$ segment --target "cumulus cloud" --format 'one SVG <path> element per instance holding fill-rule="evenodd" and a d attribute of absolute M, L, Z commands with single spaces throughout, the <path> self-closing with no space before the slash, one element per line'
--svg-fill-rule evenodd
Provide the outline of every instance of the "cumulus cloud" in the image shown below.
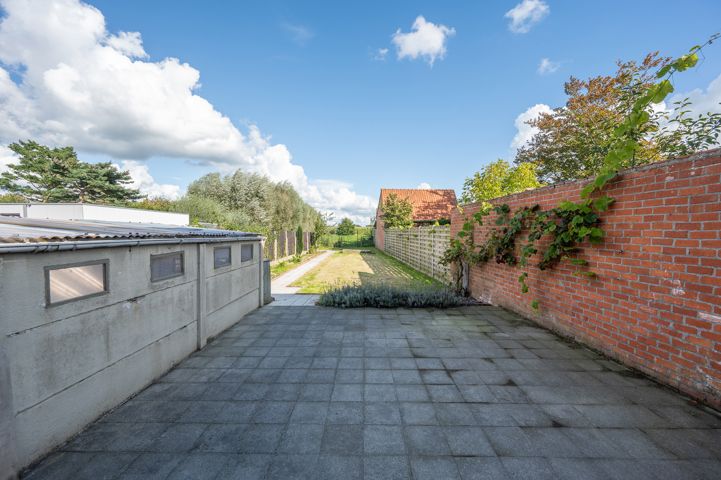
<path fill-rule="evenodd" d="M 422 182 L 415 188 L 420 189 L 430 189 L 432 188 L 430 184 L 426 182 Z"/>
<path fill-rule="evenodd" d="M 129 160 L 125 160 L 118 164 L 114 164 L 118 169 L 124 171 L 128 171 L 133 180 L 131 187 L 139 190 L 142 194 L 152 198 L 162 197 L 172 199 L 178 199 L 181 195 L 181 190 L 178 185 L 168 184 L 161 184 L 157 183 L 151 174 L 147 165 L 137 161 Z"/>
<path fill-rule="evenodd" d="M 106 30 L 105 19 L 99 10 L 78 0 L 0 0 L 0 4 L 7 15 L 0 22 L 0 145 L 30 137 L 48 145 L 71 145 L 81 152 L 105 154 L 119 161 L 139 162 L 157 156 L 185 159 L 226 172 L 239 168 L 264 174 L 276 181 L 288 180 L 310 204 L 319 209 L 335 209 L 335 193 L 308 178 L 302 166 L 293 163 L 291 153 L 285 145 L 275 144 L 254 125 L 243 132 L 197 92 L 200 76 L 199 71 L 173 57 L 151 62 L 143 48 L 141 35 L 136 32 L 111 33 Z M 371 198 L 365 197 L 368 207 L 363 213 L 370 216 L 374 210 Z M 344 191 L 351 187 L 343 184 Z"/>
<path fill-rule="evenodd" d="M 16 163 L 17 157 L 14 152 L 5 146 L 0 145 L 0 173 L 1 173 L 7 170 L 9 165 Z"/>
<path fill-rule="evenodd" d="M 721 74 L 711 81 L 706 90 L 698 88 L 685 93 L 680 93 L 672 96 L 669 102 L 670 105 L 677 101 L 681 101 L 688 98 L 691 103 L 687 109 L 689 110 L 689 116 L 696 116 L 703 113 L 721 113 Z"/>
<path fill-rule="evenodd" d="M 411 32 L 403 33 L 398 29 L 392 38 L 392 42 L 396 47 L 398 60 L 407 57 L 412 59 L 423 58 L 432 66 L 435 60 L 444 58 L 447 50 L 446 45 L 448 38 L 455 34 L 455 29 L 444 25 L 436 24 L 426 21 L 423 16 L 418 16 L 412 25 Z"/>
<path fill-rule="evenodd" d="M 527 122 L 535 119 L 544 113 L 552 113 L 552 108 L 545 104 L 536 104 L 517 116 L 514 123 L 517 131 L 511 142 L 511 147 L 514 151 L 525 145 L 539 130 L 535 127 L 530 126 Z"/>
<path fill-rule="evenodd" d="M 546 17 L 550 12 L 550 7 L 542 0 L 524 0 L 507 12 L 504 17 L 510 19 L 509 28 L 513 33 L 528 33 L 532 27 Z"/>
<path fill-rule="evenodd" d="M 542 58 L 537 70 L 538 74 L 543 75 L 547 75 L 556 72 L 560 66 L 560 62 L 556 62 L 552 61 L 548 58 Z"/>

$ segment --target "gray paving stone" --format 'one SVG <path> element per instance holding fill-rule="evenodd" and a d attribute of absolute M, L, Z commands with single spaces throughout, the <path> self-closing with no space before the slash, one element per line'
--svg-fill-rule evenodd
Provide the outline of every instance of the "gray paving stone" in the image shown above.
<path fill-rule="evenodd" d="M 433 406 L 436 412 L 436 417 L 441 425 L 476 425 L 477 422 L 470 407 L 464 403 L 438 403 Z"/>
<path fill-rule="evenodd" d="M 458 388 L 454 385 L 425 385 L 433 402 L 462 402 L 463 398 Z"/>
<path fill-rule="evenodd" d="M 408 460 L 406 456 L 367 456 L 363 458 L 364 470 L 364 478 L 367 480 L 410 480 L 411 476 Z"/>
<path fill-rule="evenodd" d="M 316 477 L 316 466 L 318 459 L 318 455 L 279 455 L 272 458 L 268 475 L 268 480 L 302 480 L 311 479 Z"/>
<path fill-rule="evenodd" d="M 409 369 L 405 370 L 392 370 L 393 380 L 395 384 L 421 384 L 422 382 L 421 376 L 418 370 Z"/>
<path fill-rule="evenodd" d="M 452 454 L 459 456 L 495 456 L 495 452 L 485 435 L 482 428 L 478 427 L 456 426 L 443 428 L 444 433 Z"/>
<path fill-rule="evenodd" d="M 428 402 L 430 398 L 424 385 L 396 385 L 395 387 L 396 397 L 399 402 Z"/>
<path fill-rule="evenodd" d="M 317 480 L 335 480 L 339 479 L 350 480 L 362 480 L 362 457 L 356 456 L 321 455 L 318 460 L 316 470 Z"/>
<path fill-rule="evenodd" d="M 405 453 L 405 443 L 403 437 L 403 432 L 401 426 L 379 425 L 366 425 L 364 428 L 364 453 L 369 454 L 396 455 Z"/>
<path fill-rule="evenodd" d="M 408 452 L 412 455 L 450 455 L 450 449 L 445 439 L 444 433 L 442 427 L 430 426 L 408 426 L 403 428 Z"/>
<path fill-rule="evenodd" d="M 329 424 L 344 424 L 348 425 L 357 424 L 362 424 L 364 416 L 364 406 L 362 402 L 331 402 L 329 405 L 328 413 L 326 421 Z"/>
<path fill-rule="evenodd" d="M 271 455 L 253 454 L 244 454 L 235 456 L 226 464 L 217 477 L 218 479 L 239 480 L 261 480 L 265 478 L 269 466 Z"/>
<path fill-rule="evenodd" d="M 436 480 L 441 479 L 456 480 L 461 478 L 457 467 L 452 457 L 418 457 L 411 459 L 411 466 L 414 480 Z"/>
<path fill-rule="evenodd" d="M 234 460 L 234 456 L 223 454 L 211 454 L 206 453 L 202 454 L 190 454 L 184 457 L 180 463 L 175 467 L 167 478 L 169 480 L 191 480 L 214 479 L 228 464 Z"/>
<path fill-rule="evenodd" d="M 391 402 L 375 402 L 371 403 L 365 403 L 364 408 L 364 423 L 368 425 L 376 424 L 385 425 L 402 425 L 401 416 L 399 406 L 397 403 Z"/>
<path fill-rule="evenodd" d="M 431 310 L 336 310 L 317 307 L 269 307 L 252 313 L 127 403 L 115 409 L 37 465 L 24 478 L 36 479 L 171 478 L 258 479 L 280 478 L 349 479 L 461 478 L 465 480 L 516 478 L 717 479 L 721 470 L 721 419 L 687 403 L 685 398 L 587 350 L 568 345 L 530 323 L 496 307 Z"/>
<path fill-rule="evenodd" d="M 399 404 L 403 423 L 407 425 L 437 425 L 439 424 L 433 404 L 429 403 L 404 403 Z"/>
<path fill-rule="evenodd" d="M 324 430 L 324 425 L 320 424 L 290 424 L 284 434 L 278 450 L 280 453 L 295 454 L 319 454 Z"/>
<path fill-rule="evenodd" d="M 456 463 L 462 480 L 507 480 L 508 476 L 499 459 L 492 457 L 455 457 Z"/>
<path fill-rule="evenodd" d="M 357 402 L 363 400 L 363 385 L 359 384 L 335 384 L 331 398 L 331 402 L 343 402 L 341 401 Z"/>
<path fill-rule="evenodd" d="M 307 385 L 302 385 L 299 397 L 299 401 L 319 402 L 330 401 L 334 384 L 305 384 Z"/>
<path fill-rule="evenodd" d="M 328 413 L 328 404 L 321 402 L 297 402 L 295 406 L 290 418 L 290 423 L 322 424 L 324 424 Z"/>
<path fill-rule="evenodd" d="M 366 384 L 364 387 L 364 400 L 367 402 L 391 402 L 396 400 L 395 389 L 394 385 L 384 384 Z"/>
<path fill-rule="evenodd" d="M 186 456 L 179 454 L 155 453 L 145 453 L 139 455 L 122 473 L 120 478 L 124 479 L 159 478 L 166 478 L 171 473 Z"/>
<path fill-rule="evenodd" d="M 336 371 L 335 382 L 341 384 L 343 383 L 360 384 L 364 382 L 364 370 L 360 369 L 339 369 Z"/>
<path fill-rule="evenodd" d="M 547 459 L 541 458 L 502 458 L 501 460 L 509 478 L 513 480 L 555 480 L 557 476 Z"/>
<path fill-rule="evenodd" d="M 392 384 L 394 381 L 393 374 L 391 370 L 365 370 L 365 382 L 371 384 Z"/>
<path fill-rule="evenodd" d="M 346 455 L 360 455 L 363 451 L 363 425 L 326 425 L 322 441 L 321 452 L 325 454 Z"/>
<path fill-rule="evenodd" d="M 187 452 L 193 449 L 201 436 L 208 426 L 204 424 L 175 424 L 169 426 L 160 436 L 156 438 L 152 445 L 150 446 L 150 450 L 157 452 L 165 452 L 169 453 L 176 452 Z"/>
<path fill-rule="evenodd" d="M 281 439 L 281 437 L 285 429 L 285 425 L 250 425 L 242 434 L 238 439 L 238 444 L 237 451 L 241 453 L 271 453 L 275 451 Z"/>

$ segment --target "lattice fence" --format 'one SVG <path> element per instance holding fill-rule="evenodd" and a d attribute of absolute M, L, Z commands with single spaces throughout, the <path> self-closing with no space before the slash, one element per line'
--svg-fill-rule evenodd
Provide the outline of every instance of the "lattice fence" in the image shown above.
<path fill-rule="evenodd" d="M 446 283 L 450 281 L 450 272 L 448 266 L 441 265 L 439 261 L 450 242 L 450 226 L 433 226 L 413 228 L 403 230 L 392 228 L 385 230 L 384 250 L 387 254 L 428 275 L 442 282 Z"/>

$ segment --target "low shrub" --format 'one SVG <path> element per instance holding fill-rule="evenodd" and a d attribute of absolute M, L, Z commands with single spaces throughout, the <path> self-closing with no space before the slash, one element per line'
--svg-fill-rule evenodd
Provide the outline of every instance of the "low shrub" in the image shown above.
<path fill-rule="evenodd" d="M 431 307 L 436 308 L 446 308 L 472 304 L 472 300 L 457 295 L 448 289 L 429 289 L 410 290 L 384 285 L 349 285 L 330 289 L 320 296 L 317 305 L 344 308 L 361 308 L 365 307 L 382 308 L 394 308 L 398 307 L 415 308 Z"/>

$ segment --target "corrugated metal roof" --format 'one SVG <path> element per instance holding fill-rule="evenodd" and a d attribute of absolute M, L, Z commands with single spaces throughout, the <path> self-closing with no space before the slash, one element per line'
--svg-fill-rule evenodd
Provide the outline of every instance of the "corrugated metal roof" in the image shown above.
<path fill-rule="evenodd" d="M 166 239 L 218 239 L 222 238 L 235 239 L 245 238 L 249 239 L 260 238 L 259 234 L 237 231 L 154 224 L 94 221 L 80 220 L 53 220 L 5 217 L 0 216 L 0 250 L 11 245 L 93 241 L 102 240 Z"/>

